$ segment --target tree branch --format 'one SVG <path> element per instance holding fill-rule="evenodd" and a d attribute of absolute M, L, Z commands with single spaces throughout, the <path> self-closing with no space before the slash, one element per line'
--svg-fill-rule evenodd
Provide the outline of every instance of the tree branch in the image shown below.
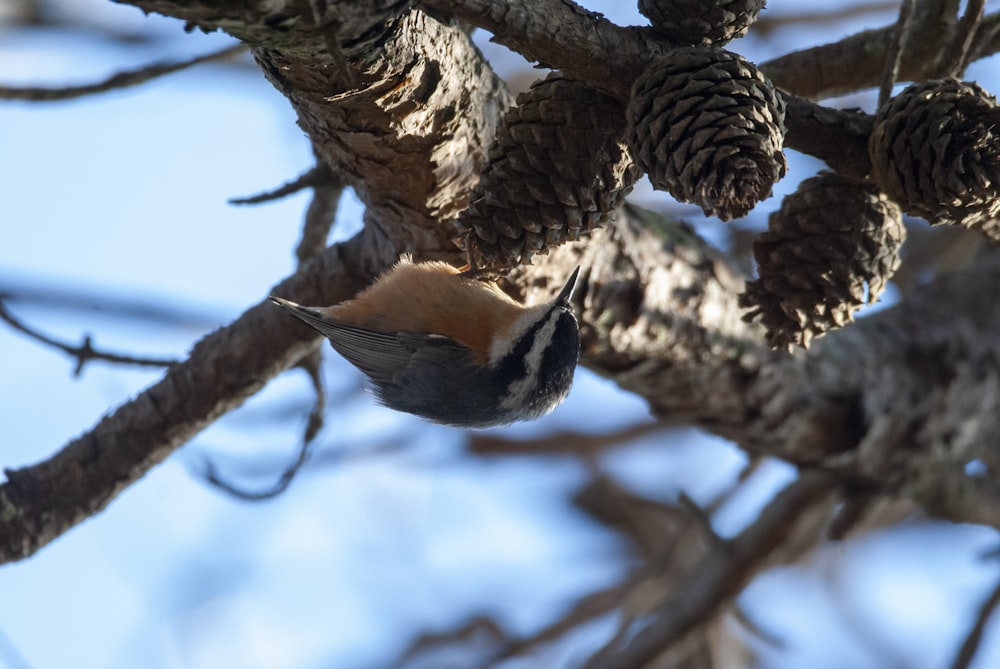
<path fill-rule="evenodd" d="M 658 655 L 667 650 L 699 625 L 710 619 L 726 603 L 733 598 L 766 563 L 770 553 L 786 540 L 797 522 L 817 506 L 829 501 L 836 488 L 836 481 L 828 475 L 808 471 L 777 495 L 761 513 L 757 520 L 725 545 L 725 549 L 710 551 L 689 576 L 680 581 L 667 602 L 658 609 L 652 622 L 635 636 L 620 652 L 612 653 L 610 648 L 597 654 L 585 665 L 585 669 L 637 669 L 648 666 Z"/>
<path fill-rule="evenodd" d="M 565 245 L 514 278 L 530 294 L 558 282 L 578 263 L 586 269 L 575 298 L 582 321 L 584 363 L 647 399 L 653 413 L 665 423 L 696 425 L 738 442 L 751 453 L 775 455 L 802 465 L 821 466 L 854 483 L 914 497 L 958 520 L 969 513 L 976 522 L 999 523 L 994 515 L 977 511 L 993 484 L 965 487 L 960 466 L 972 460 L 994 461 L 1000 417 L 1000 344 L 993 335 L 1000 327 L 1000 262 L 991 261 L 924 287 L 898 306 L 821 339 L 807 355 L 787 356 L 766 349 L 757 327 L 742 322 L 736 298 L 743 285 L 740 275 L 689 228 L 630 208 L 583 244 Z M 272 80 L 291 99 L 323 162 L 343 169 L 369 206 L 365 234 L 312 260 L 275 290 L 299 302 L 332 304 L 352 295 L 404 248 L 442 250 L 447 236 L 441 222 L 460 208 L 506 96 L 460 29 L 442 26 L 418 11 L 386 20 L 363 41 L 372 58 L 361 60 L 350 37 L 351 15 L 338 15 L 339 47 L 360 76 L 363 88 L 350 88 L 326 51 L 326 40 L 280 3 L 268 3 L 269 14 L 231 3 L 168 3 L 142 0 L 136 4 L 153 9 L 172 8 L 190 20 L 224 23 L 233 34 L 260 39 L 253 53 Z M 208 336 L 161 380 L 44 463 L 11 472 L 0 490 L 0 560 L 23 559 L 78 522 L 102 509 L 115 495 L 207 425 L 259 389 L 268 379 L 295 363 L 316 342 L 310 331 L 275 315 L 268 305 L 259 303 L 231 325 Z M 557 56 L 569 36 L 588 35 L 586 70 L 601 80 L 618 58 L 613 35 L 623 35 L 632 50 L 649 47 L 630 67 L 635 67 L 664 47 L 638 29 L 619 29 L 565 2 L 534 6 L 531 15 L 550 8 L 565 24 L 553 33 L 524 25 L 529 14 L 512 13 L 506 20 L 514 36 Z M 482 0 L 433 1 L 443 7 L 493 7 Z M 947 463 L 954 475 L 921 478 L 920 472 Z M 371 10 L 360 3 L 341 3 L 360 12 Z"/>
<path fill-rule="evenodd" d="M 0 99 L 39 102 L 63 101 L 136 86 L 147 82 L 209 61 L 225 59 L 244 52 L 247 48 L 242 43 L 201 56 L 175 63 L 157 63 L 137 69 L 117 73 L 103 81 L 87 85 L 56 87 L 22 87 L 0 86 Z"/>
<path fill-rule="evenodd" d="M 971 461 L 997 462 L 1000 427 L 1000 344 L 993 335 L 1000 327 L 1000 259 L 995 254 L 970 267 L 927 284 L 896 306 L 819 339 L 808 353 L 790 356 L 763 347 L 759 331 L 741 321 L 736 299 L 743 282 L 721 258 L 686 229 L 627 207 L 626 214 L 611 227 L 594 232 L 586 246 L 570 245 L 552 251 L 546 264 L 512 274 L 520 286 L 550 285 L 569 267 L 584 266 L 577 297 L 582 318 L 583 362 L 649 401 L 652 413 L 667 424 L 696 425 L 738 443 L 751 454 L 772 455 L 802 466 L 818 466 L 834 471 L 860 489 L 913 498 L 932 516 L 1000 527 L 1000 486 L 992 476 L 970 476 L 964 466 Z"/>
<path fill-rule="evenodd" d="M 236 322 L 205 337 L 193 349 L 188 359 L 168 369 L 163 379 L 100 420 L 97 425 L 49 459 L 31 467 L 6 471 L 7 482 L 0 486 L 0 563 L 23 559 L 86 518 L 98 513 L 121 491 L 227 411 L 235 408 L 273 377 L 296 362 L 315 345 L 315 333 L 278 314 L 269 303 L 264 302 L 249 309 Z M 354 264 L 366 255 L 362 237 L 344 245 L 334 247 L 305 265 L 303 270 L 275 287 L 274 293 L 305 303 L 334 303 L 350 297 L 366 283 L 371 270 Z"/>
<path fill-rule="evenodd" d="M 958 652 L 952 664 L 950 669 L 969 669 L 981 644 L 987 623 L 994 612 L 1000 605 L 1000 583 L 998 583 L 981 606 L 975 621 Z"/>
<path fill-rule="evenodd" d="M 100 360 L 117 364 L 123 364 L 144 367 L 168 367 L 177 363 L 175 359 L 167 358 L 141 357 L 105 352 L 93 348 L 91 336 L 86 334 L 83 344 L 75 346 L 61 342 L 38 331 L 26 325 L 10 313 L 0 296 L 0 320 L 4 321 L 14 329 L 41 343 L 59 350 L 75 358 L 77 363 L 73 373 L 76 378 L 81 374 L 85 364 L 92 360 Z"/>
<path fill-rule="evenodd" d="M 645 398 L 663 423 L 695 425 L 736 441 L 752 453 L 775 455 L 796 463 L 821 465 L 843 480 L 922 501 L 930 513 L 998 526 L 996 496 L 984 496 L 997 485 L 989 479 L 965 479 L 961 464 L 974 459 L 993 462 L 1000 428 L 1000 344 L 992 334 L 1000 328 L 1000 260 L 994 259 L 926 285 L 900 305 L 818 340 L 807 356 L 789 356 L 766 349 L 756 328 L 742 322 L 735 302 L 741 281 L 704 243 L 681 224 L 637 218 L 635 213 L 621 216 L 586 242 L 562 246 L 541 263 L 515 275 L 530 297 L 580 263 L 585 269 L 575 297 L 581 318 L 585 364 Z M 164 378 L 42 464 L 8 472 L 8 482 L 0 487 L 0 562 L 25 558 L 77 523 L 101 510 L 115 495 L 229 409 L 235 407 L 316 345 L 311 331 L 275 314 L 268 304 L 258 304 L 232 324 L 202 339 L 185 361 L 169 369 Z M 353 295 L 372 276 L 365 236 L 326 251 L 276 288 L 276 293 L 304 303 L 331 304 Z M 954 463 L 948 476 L 939 475 L 947 462 Z"/>
<path fill-rule="evenodd" d="M 669 55 L 671 45 L 647 28 L 619 27 L 598 15 L 562 0 L 419 0 L 422 7 L 491 31 L 495 40 L 543 66 L 558 69 L 626 102 L 633 82 L 651 60 Z M 869 169 L 866 150 L 857 151 L 861 139 L 856 135 L 859 114 L 839 115 L 808 101 L 879 85 L 883 63 L 895 32 L 895 25 L 850 36 L 836 43 L 783 56 L 759 66 L 781 90 L 802 97 L 788 101 L 786 147 L 814 155 L 849 176 L 864 177 Z M 955 19 L 926 11 L 920 13 L 900 67 L 904 77 L 920 78 L 937 58 L 938 39 L 942 29 L 948 29 Z M 986 17 L 970 49 L 978 58 L 1000 49 L 1000 39 L 985 27 L 1000 25 L 1000 12 Z M 870 127 L 870 118 L 861 123 Z M 837 140 L 847 137 L 846 145 Z"/>
<path fill-rule="evenodd" d="M 231 198 L 227 201 L 234 205 L 255 205 L 275 201 L 289 196 L 307 188 L 313 188 L 321 184 L 329 182 L 332 178 L 332 172 L 324 165 L 317 165 L 306 172 L 277 188 L 251 196 Z"/>
<path fill-rule="evenodd" d="M 250 491 L 238 487 L 222 479 L 213 463 L 208 461 L 203 472 L 204 478 L 211 484 L 231 495 L 245 501 L 261 501 L 273 498 L 284 492 L 310 457 L 313 443 L 325 422 L 326 394 L 322 381 L 321 366 L 323 357 L 321 347 L 315 347 L 300 359 L 297 366 L 308 374 L 314 393 L 314 403 L 309 415 L 296 457 L 284 470 L 272 486 L 264 490 Z M 298 179 L 279 190 L 288 190 L 297 182 L 307 181 L 313 190 L 313 197 L 307 210 L 300 239 L 296 249 L 299 270 L 311 258 L 320 254 L 326 246 L 326 241 L 334 224 L 343 189 L 342 180 L 323 166 L 317 166 Z"/>

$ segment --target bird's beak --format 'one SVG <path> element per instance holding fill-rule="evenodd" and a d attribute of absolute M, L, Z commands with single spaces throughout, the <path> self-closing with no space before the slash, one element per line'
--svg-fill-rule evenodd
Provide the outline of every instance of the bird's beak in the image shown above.
<path fill-rule="evenodd" d="M 570 305 L 570 301 L 573 295 L 580 270 L 580 266 L 577 266 L 560 292 L 554 303 L 568 308 Z"/>

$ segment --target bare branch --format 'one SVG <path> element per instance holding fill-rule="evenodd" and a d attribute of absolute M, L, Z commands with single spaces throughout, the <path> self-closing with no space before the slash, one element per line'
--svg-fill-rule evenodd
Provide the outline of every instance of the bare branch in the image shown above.
<path fill-rule="evenodd" d="M 607 434 L 585 434 L 571 431 L 559 432 L 535 439 L 509 439 L 501 434 L 472 432 L 467 445 L 468 452 L 481 456 L 497 456 L 540 453 L 571 455 L 592 458 L 609 449 L 632 442 L 642 437 L 663 432 L 669 429 L 660 423 L 654 422 L 643 422 Z"/>
<path fill-rule="evenodd" d="M 421 0 L 422 6 L 491 31 L 496 40 L 544 66 L 562 70 L 611 94 L 627 99 L 632 82 L 650 60 L 666 55 L 671 45 L 644 28 L 622 28 L 569 2 L 558 0 Z M 781 89 L 810 98 L 823 98 L 878 85 L 886 51 L 895 31 L 895 25 L 865 31 L 836 42 L 786 55 L 760 66 Z M 933 49 L 937 48 L 945 8 L 932 8 L 921 14 L 917 38 L 910 41 Z M 985 29 L 977 32 L 970 51 L 977 59 L 1000 49 L 1000 41 Z M 904 54 L 901 71 L 908 77 L 932 67 L 924 52 L 911 50 Z M 993 13 L 984 22 L 984 28 L 1000 25 L 1000 13 Z M 600 61 L 595 63 L 593 48 L 603 49 Z M 828 67 L 835 62 L 839 67 Z"/>
<path fill-rule="evenodd" d="M 343 179 L 324 166 L 320 164 L 310 172 L 314 174 L 311 185 L 314 194 L 306 213 L 300 239 L 295 252 L 300 268 L 304 262 L 326 249 L 328 237 L 335 221 L 344 186 Z"/>
<path fill-rule="evenodd" d="M 207 482 L 233 496 L 246 501 L 262 501 L 278 496 L 285 491 L 308 460 L 313 443 L 325 424 L 326 396 L 321 374 L 322 348 L 316 347 L 304 356 L 297 364 L 309 376 L 314 393 L 314 403 L 309 415 L 296 457 L 292 463 L 286 467 L 274 485 L 262 491 L 247 491 L 223 480 L 211 461 L 207 462 L 203 474 Z M 306 214 L 301 237 L 296 252 L 300 270 L 310 258 L 319 254 L 326 246 L 326 241 L 335 220 L 343 185 L 328 168 L 318 166 L 296 181 L 303 181 L 306 176 L 312 181 L 313 197 Z"/>
<path fill-rule="evenodd" d="M 726 550 L 715 550 L 707 555 L 691 575 L 680 583 L 669 599 L 657 612 L 652 622 L 616 654 L 608 649 L 596 655 L 585 665 L 585 669 L 638 669 L 647 665 L 698 625 L 709 619 L 727 602 L 738 593 L 765 562 L 770 552 L 787 538 L 791 526 L 814 506 L 828 500 L 837 487 L 829 475 L 806 471 L 777 496 L 762 512 L 757 520 L 726 545 Z"/>
<path fill-rule="evenodd" d="M 318 347 L 305 356 L 298 365 L 309 375 L 314 391 L 314 403 L 295 458 L 284 470 L 271 487 L 257 491 L 249 491 L 221 478 L 215 465 L 211 460 L 206 461 L 201 475 L 211 485 L 234 497 L 246 501 L 264 501 L 283 494 L 309 459 L 316 437 L 324 424 L 325 402 L 325 393 L 319 368 L 321 357 Z"/>
<path fill-rule="evenodd" d="M 494 665 L 506 659 L 523 655 L 543 644 L 551 642 L 577 627 L 610 611 L 620 605 L 632 584 L 628 578 L 624 582 L 599 591 L 588 594 L 580 599 L 560 618 L 530 636 L 509 641 L 505 649 L 493 659 Z"/>
<path fill-rule="evenodd" d="M 212 53 L 175 63 L 156 63 L 134 70 L 120 72 L 100 82 L 77 86 L 55 87 L 0 87 L 0 99 L 39 102 L 62 101 L 136 86 L 161 77 L 210 61 L 228 58 L 246 51 L 245 45 L 239 44 L 221 49 Z"/>
<path fill-rule="evenodd" d="M 902 56 L 906 43 L 914 29 L 910 20 L 913 6 L 913 0 L 901 0 L 898 17 L 886 55 L 882 73 L 878 102 L 880 108 L 888 101 L 898 76 Z"/>
<path fill-rule="evenodd" d="M 701 531 L 692 521 L 691 517 L 681 508 L 635 495 L 608 477 L 599 476 L 574 495 L 572 503 L 594 520 L 622 535 L 635 546 L 644 562 L 661 561 L 678 545 L 678 537 L 682 529 L 690 529 L 692 543 Z"/>
<path fill-rule="evenodd" d="M 312 188 L 323 182 L 331 179 L 332 173 L 325 165 L 317 165 L 296 178 L 271 191 L 266 191 L 253 196 L 232 198 L 227 201 L 234 205 L 251 205 L 274 201 L 284 198 L 307 188 Z"/>
<path fill-rule="evenodd" d="M 268 380 L 296 362 L 317 344 L 314 334 L 277 314 L 270 303 L 265 301 L 249 309 L 237 321 L 210 334 L 196 344 L 188 359 L 169 368 L 163 379 L 100 420 L 94 428 L 70 443 L 51 458 L 33 466 L 6 471 L 7 481 L 0 485 L 0 563 L 27 557 L 81 521 L 97 513 L 121 491 L 227 411 L 257 392 Z M 367 239 L 361 235 L 310 260 L 299 273 L 274 288 L 274 292 L 305 303 L 336 303 L 354 295 L 368 281 L 369 272 L 354 263 L 365 254 Z"/>
<path fill-rule="evenodd" d="M 502 646 L 509 643 L 506 633 L 500 624 L 492 617 L 486 614 L 473 615 L 455 628 L 439 632 L 429 632 L 422 634 L 411 641 L 407 647 L 391 665 L 398 669 L 404 669 L 409 663 L 414 662 L 416 666 L 432 666 L 426 657 L 440 650 L 446 650 L 451 654 L 459 647 L 473 654 L 478 646 Z M 487 648 L 476 655 L 490 654 L 491 648 Z"/>
<path fill-rule="evenodd" d="M 797 13 L 793 10 L 780 13 L 764 12 L 752 26 L 752 31 L 756 34 L 768 35 L 782 28 L 822 25 L 826 25 L 834 22 L 858 19 L 876 13 L 897 9 L 899 4 L 898 0 L 886 0 L 878 2 L 870 2 L 866 4 L 853 4 L 841 7 L 829 5 L 820 10 L 804 9 Z"/>
<path fill-rule="evenodd" d="M 982 21 L 985 7 L 985 0 L 969 0 L 963 15 L 957 24 L 954 37 L 942 55 L 939 68 L 941 76 L 960 77 L 968 65 L 972 56 L 974 39 Z"/>
<path fill-rule="evenodd" d="M 789 53 L 762 64 L 761 69 L 780 87 L 811 99 L 819 99 L 841 95 L 878 85 L 887 47 L 895 29 L 895 25 L 866 31 L 846 37 L 838 41 Z M 918 26 L 910 38 L 900 64 L 900 78 L 905 81 L 921 80 L 938 75 L 937 66 L 942 28 L 950 25 L 955 19 L 937 13 L 921 11 L 934 7 L 938 3 L 921 3 L 915 8 L 914 21 Z M 970 48 L 971 58 L 983 58 L 1000 50 L 1000 11 L 984 17 L 981 27 L 975 34 Z M 836 68 L 828 67 L 829 63 L 838 63 Z"/>
<path fill-rule="evenodd" d="M 82 372 L 84 365 L 91 360 L 99 360 L 117 364 L 123 364 L 144 367 L 167 367 L 176 364 L 177 360 L 169 358 L 141 357 L 105 352 L 93 348 L 91 336 L 86 335 L 82 344 L 78 346 L 66 344 L 44 334 L 26 325 L 21 321 L 13 316 L 7 309 L 2 298 L 0 298 L 0 318 L 14 329 L 41 343 L 59 350 L 75 358 L 77 362 L 73 374 L 77 378 Z"/>
<path fill-rule="evenodd" d="M 994 612 L 1000 604 L 1000 582 L 998 582 L 988 597 L 982 604 L 972 627 L 967 635 L 952 664 L 950 669 L 967 669 L 971 666 L 984 635 L 987 623 Z"/>
<path fill-rule="evenodd" d="M 140 298 L 114 295 L 99 291 L 65 284 L 54 287 L 50 281 L 26 282 L 8 279 L 0 284 L 0 299 L 21 304 L 29 304 L 70 313 L 99 313 L 117 318 L 161 325 L 179 329 L 202 331 L 219 326 L 218 309 L 209 307 L 195 312 L 189 303 L 182 306 L 172 303 L 155 301 L 146 297 Z"/>
<path fill-rule="evenodd" d="M 216 465 L 210 460 L 206 461 L 200 475 L 210 485 L 237 499 L 254 502 L 270 500 L 284 493 L 310 456 L 313 440 L 302 440 L 294 460 L 288 465 L 278 478 L 276 482 L 269 487 L 256 491 L 249 490 L 223 479 L 219 474 Z"/>

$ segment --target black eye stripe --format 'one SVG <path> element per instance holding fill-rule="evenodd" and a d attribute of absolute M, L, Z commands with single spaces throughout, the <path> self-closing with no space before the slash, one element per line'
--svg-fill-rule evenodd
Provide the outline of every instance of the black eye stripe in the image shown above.
<path fill-rule="evenodd" d="M 579 353 L 579 335 L 578 326 L 574 317 L 569 310 L 559 309 L 550 342 L 542 351 L 538 364 L 538 369 L 530 370 L 528 366 L 528 357 L 537 336 L 541 329 L 550 323 L 552 312 L 528 329 L 525 333 L 515 344 L 510 354 L 501 360 L 497 370 L 497 377 L 502 387 L 523 379 L 530 375 L 536 377 L 533 392 L 536 393 L 543 388 L 563 387 L 571 381 Z M 557 342 L 558 346 L 553 346 L 551 342 Z"/>
<path fill-rule="evenodd" d="M 540 319 L 531 326 L 517 341 L 509 354 L 502 359 L 498 372 L 503 378 L 513 379 L 522 378 L 528 373 L 526 359 L 532 347 L 539 332 L 549 320 L 551 311 L 545 318 Z"/>

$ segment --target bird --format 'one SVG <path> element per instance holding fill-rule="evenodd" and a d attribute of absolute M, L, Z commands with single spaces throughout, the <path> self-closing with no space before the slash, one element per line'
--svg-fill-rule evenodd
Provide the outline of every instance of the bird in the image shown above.
<path fill-rule="evenodd" d="M 328 338 L 334 350 L 365 374 L 376 399 L 386 407 L 425 418 L 433 422 L 458 428 L 484 428 L 535 419 L 553 411 L 569 394 L 580 352 L 580 333 L 571 302 L 581 267 L 577 267 L 552 301 L 529 307 L 511 298 L 492 282 L 478 280 L 442 261 L 414 262 L 406 256 L 353 298 L 329 307 L 307 307 L 274 295 L 269 300 Z"/>

